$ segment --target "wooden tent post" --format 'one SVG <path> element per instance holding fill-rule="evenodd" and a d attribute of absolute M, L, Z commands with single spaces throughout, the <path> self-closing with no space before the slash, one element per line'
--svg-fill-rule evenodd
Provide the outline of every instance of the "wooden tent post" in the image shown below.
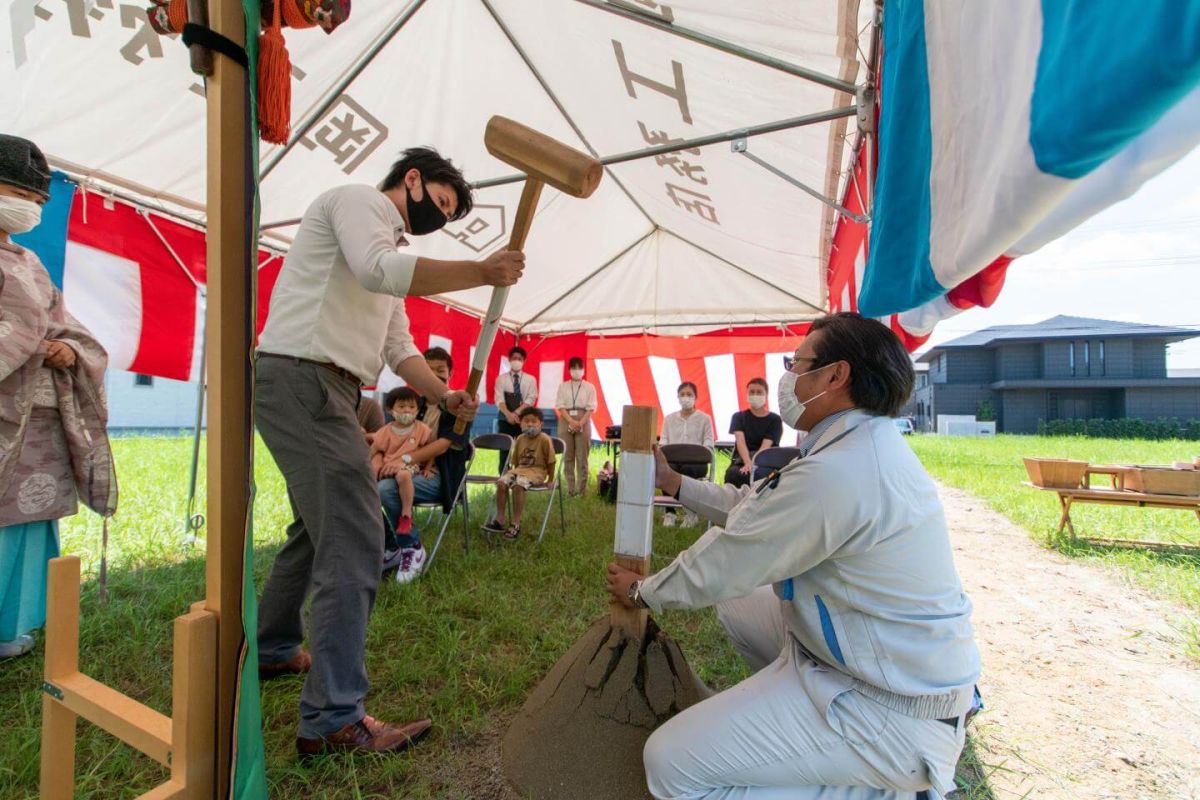
<path fill-rule="evenodd" d="M 207 445 L 207 510 L 206 609 L 216 615 L 218 622 L 216 657 L 216 755 L 214 797 L 220 800 L 228 796 L 238 667 L 242 638 L 243 551 L 249 496 L 247 481 L 251 463 L 249 370 L 251 318 L 247 248 L 251 247 L 248 208 L 248 80 L 246 70 L 228 58 L 216 57 L 212 76 L 207 82 L 207 335 L 209 407 Z M 243 46 L 246 40 L 245 17 L 241 0 L 209 0 L 210 28 Z"/>
<path fill-rule="evenodd" d="M 624 406 L 623 411 L 615 541 L 615 562 L 643 576 L 649 572 L 652 536 L 655 465 L 653 449 L 657 433 L 658 413 L 655 407 Z M 646 609 L 630 609 L 613 599 L 611 606 L 611 621 L 614 627 L 622 627 L 629 638 L 639 642 L 644 636 L 648 615 Z"/>

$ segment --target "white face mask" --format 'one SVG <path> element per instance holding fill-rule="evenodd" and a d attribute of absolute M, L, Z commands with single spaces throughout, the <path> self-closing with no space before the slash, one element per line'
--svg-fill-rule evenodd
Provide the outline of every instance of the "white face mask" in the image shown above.
<path fill-rule="evenodd" d="M 570 369 L 570 375 L 572 379 L 578 381 L 582 379 L 584 374 L 584 370 L 580 368 Z"/>
<path fill-rule="evenodd" d="M 693 409 L 695 405 L 695 397 L 690 395 L 680 395 L 678 399 L 682 409 L 686 411 L 689 411 Z"/>
<path fill-rule="evenodd" d="M 762 409 L 766 404 L 766 396 L 764 395 L 754 394 L 749 396 L 749 405 L 752 409 L 757 410 Z"/>
<path fill-rule="evenodd" d="M 527 436 L 532 438 L 537 436 L 541 433 L 540 428 L 533 426 L 527 426 L 522 428 L 523 433 Z"/>
<path fill-rule="evenodd" d="M 777 391 L 777 399 L 779 412 L 784 422 L 792 428 L 798 428 L 799 421 L 806 409 L 807 404 L 827 393 L 827 389 L 805 401 L 799 401 L 795 394 L 795 387 L 797 379 L 802 376 L 822 370 L 833 365 L 829 364 L 819 368 L 800 374 L 789 371 L 785 373 L 780 381 Z"/>
<path fill-rule="evenodd" d="M 30 231 L 41 222 L 42 207 L 37 203 L 20 198 L 5 196 L 0 196 L 0 229 L 10 234 L 20 234 Z"/>
<path fill-rule="evenodd" d="M 410 426 L 415 420 L 417 416 L 413 413 L 400 413 L 395 416 L 396 422 L 403 426 Z"/>
<path fill-rule="evenodd" d="M 511 372 L 516 373 L 521 373 L 523 366 L 523 360 L 511 360 L 509 363 Z"/>

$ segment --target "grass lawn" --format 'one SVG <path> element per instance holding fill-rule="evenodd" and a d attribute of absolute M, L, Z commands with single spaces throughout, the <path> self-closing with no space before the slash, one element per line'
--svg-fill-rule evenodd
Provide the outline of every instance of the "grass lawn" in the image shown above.
<path fill-rule="evenodd" d="M 403 720 L 426 714 L 435 720 L 434 734 L 409 757 L 333 759 L 313 769 L 300 768 L 293 753 L 300 680 L 287 679 L 263 685 L 262 699 L 268 775 L 272 797 L 341 798 L 471 798 L 469 774 L 488 739 L 506 730 L 506 721 L 550 667 L 606 608 L 602 571 L 613 550 L 613 507 L 593 497 L 567 502 L 565 537 L 554 516 L 540 548 L 526 535 L 517 544 L 489 547 L 476 536 L 490 492 L 479 487 L 469 555 L 464 553 L 461 524 L 452 525 L 430 576 L 410 586 L 382 584 L 369 631 L 367 664 L 372 683 L 368 711 L 384 719 Z M 187 438 L 120 439 L 114 443 L 122 493 L 120 511 L 110 529 L 109 602 L 101 606 L 92 580 L 98 571 L 100 525 L 90 511 L 68 520 L 62 528 L 62 551 L 81 556 L 84 566 L 80 659 L 83 671 L 165 713 L 170 713 L 171 620 L 204 594 L 203 547 L 183 548 L 183 520 L 190 442 Z M 35 655 L 0 665 L 0 799 L 36 796 L 40 731 L 42 647 Z M 80 725 L 76 798 L 132 798 L 166 777 L 166 770 L 88 725 Z M 730 686 L 747 674 L 711 611 L 662 614 L 658 621 L 676 638 L 703 679 L 717 689 Z M 260 590 L 289 518 L 281 475 L 260 445 L 257 462 L 255 577 Z M 658 528 L 655 540 L 657 568 L 698 537 L 700 529 Z M 547 495 L 531 498 L 525 528 L 536 530 Z M 482 455 L 474 471 L 492 473 L 495 462 Z M 593 475 L 605 458 L 599 449 L 593 455 Z"/>
<path fill-rule="evenodd" d="M 998 436 L 993 439 L 916 435 L 909 438 L 916 453 L 933 476 L 944 483 L 971 492 L 1040 538 L 1046 545 L 1073 557 L 1096 562 L 1159 596 L 1179 603 L 1195 613 L 1170 621 L 1180 630 L 1190 657 L 1200 658 L 1200 560 L 1196 555 L 1098 547 L 1056 533 L 1061 511 L 1055 494 L 1020 486 L 1028 478 L 1022 460 L 1023 456 L 1069 458 L 1108 464 L 1168 464 L 1177 460 L 1189 460 L 1200 451 L 1200 442 L 1094 439 L 1075 437 Z M 1200 545 L 1200 521 L 1193 512 L 1080 504 L 1072 506 L 1071 516 L 1078 535 L 1128 539 L 1147 539 Z"/>

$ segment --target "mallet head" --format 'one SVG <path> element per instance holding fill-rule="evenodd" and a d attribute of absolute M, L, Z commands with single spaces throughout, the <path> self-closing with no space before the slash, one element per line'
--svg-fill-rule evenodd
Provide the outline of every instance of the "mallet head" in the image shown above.
<path fill-rule="evenodd" d="M 571 196 L 585 198 L 592 194 L 602 178 L 603 168 L 599 161 L 590 155 L 579 151 L 513 120 L 497 115 L 489 120 L 484 136 L 486 149 L 495 157 L 537 179 Z"/>

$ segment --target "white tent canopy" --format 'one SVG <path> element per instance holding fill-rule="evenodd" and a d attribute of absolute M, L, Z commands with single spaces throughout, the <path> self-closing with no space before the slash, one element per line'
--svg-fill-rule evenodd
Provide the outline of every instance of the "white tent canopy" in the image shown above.
<path fill-rule="evenodd" d="M 403 147 L 431 143 L 462 167 L 469 180 L 486 182 L 514 171 L 485 152 L 482 133 L 490 115 L 502 114 L 601 156 L 854 107 L 855 97 L 844 90 L 860 79 L 872 4 L 848 0 L 751 0 L 733 5 L 715 0 L 656 3 L 645 0 L 428 0 L 408 3 L 358 0 L 348 21 L 329 36 L 317 29 L 287 32 L 293 64 L 293 143 L 261 149 L 263 223 L 299 218 L 317 193 L 344 182 L 377 183 Z M 825 273 L 833 209 L 723 142 L 693 150 L 612 165 L 594 197 L 580 201 L 546 188 L 527 247 L 529 269 L 509 298 L 504 324 L 523 333 L 642 331 L 678 335 L 719 327 L 797 322 L 817 316 L 827 307 Z M 113 0 L 68 0 L 64 5 L 15 0 L 10 11 L 12 35 L 0 66 L 0 99 L 7 110 L 5 131 L 30 137 L 66 171 L 203 223 L 205 136 L 203 94 L 181 43 L 156 36 L 146 23 L 143 9 Z M 846 116 L 749 138 L 750 153 L 826 197 L 840 196 L 856 123 Z M 413 240 L 413 251 L 441 258 L 477 258 L 504 246 L 520 192 L 519 182 L 479 189 L 475 211 L 438 234 Z M 478 314 L 487 306 L 488 291 L 480 288 L 444 299 Z"/>

